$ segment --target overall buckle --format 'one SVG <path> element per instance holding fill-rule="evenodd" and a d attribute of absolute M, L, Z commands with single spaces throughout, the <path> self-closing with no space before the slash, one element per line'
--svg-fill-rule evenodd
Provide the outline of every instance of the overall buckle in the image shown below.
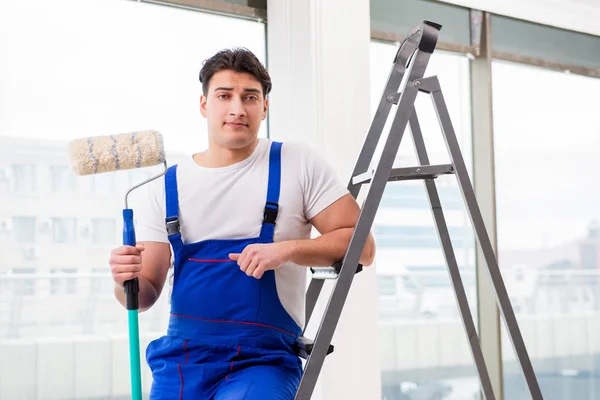
<path fill-rule="evenodd" d="M 166 227 L 167 233 L 169 237 L 180 233 L 180 223 L 178 217 L 170 217 L 166 218 Z"/>
<path fill-rule="evenodd" d="M 275 224 L 276 219 L 278 214 L 278 209 L 279 207 L 277 203 L 269 202 L 267 202 L 265 207 L 263 219 L 263 223 Z"/>

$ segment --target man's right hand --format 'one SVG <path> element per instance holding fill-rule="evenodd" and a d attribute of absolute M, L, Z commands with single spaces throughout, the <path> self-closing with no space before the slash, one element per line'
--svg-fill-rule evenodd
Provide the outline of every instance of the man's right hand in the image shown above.
<path fill-rule="evenodd" d="M 113 279 L 118 286 L 124 287 L 124 282 L 140 276 L 140 274 L 142 267 L 142 253 L 145 249 L 144 245 L 138 243 L 135 247 L 131 246 L 122 246 L 111 250 L 109 262 Z"/>
<path fill-rule="evenodd" d="M 164 285 L 171 263 L 171 258 L 170 243 L 148 241 L 139 243 L 135 246 L 121 246 L 111 251 L 109 261 L 110 266 L 113 278 L 115 282 L 114 293 L 119 302 L 126 308 L 126 295 L 124 289 L 124 282 L 135 278 L 139 278 L 139 291 L 138 295 L 140 312 L 149 309 L 156 301 L 159 297 Z"/>

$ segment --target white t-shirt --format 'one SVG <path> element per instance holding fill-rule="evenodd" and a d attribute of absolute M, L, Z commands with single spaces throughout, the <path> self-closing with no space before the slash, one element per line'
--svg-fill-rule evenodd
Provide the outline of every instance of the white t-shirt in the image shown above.
<path fill-rule="evenodd" d="M 270 140 L 261 138 L 255 150 L 247 159 L 229 166 L 220 168 L 207 168 L 196 165 L 191 156 L 178 165 L 177 176 L 181 230 L 183 243 L 191 243 L 211 239 L 232 239 L 258 237 L 261 229 L 268 185 Z M 310 239 L 312 226 L 308 221 L 348 192 L 329 164 L 307 145 L 285 141 L 281 150 L 281 184 L 278 215 L 274 233 L 274 242 L 287 240 Z M 169 243 L 165 227 L 165 198 L 164 179 L 160 178 L 146 185 L 148 193 L 142 196 L 140 207 L 136 211 L 136 240 Z M 287 262 L 275 271 L 276 285 L 279 297 L 283 306 L 300 327 L 304 328 L 307 267 Z"/>

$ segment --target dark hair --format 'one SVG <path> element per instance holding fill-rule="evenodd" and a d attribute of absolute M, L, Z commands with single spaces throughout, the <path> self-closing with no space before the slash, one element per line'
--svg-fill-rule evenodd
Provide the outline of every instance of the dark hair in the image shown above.
<path fill-rule="evenodd" d="M 203 95 L 207 95 L 209 83 L 214 74 L 223 70 L 232 70 L 241 73 L 248 73 L 252 75 L 261 83 L 264 95 L 265 96 L 270 93 L 272 87 L 271 80 L 268 72 L 258 59 L 252 52 L 245 48 L 236 48 L 232 49 L 225 49 L 220 51 L 205 61 L 204 62 L 199 74 L 199 79 L 202 84 Z"/>

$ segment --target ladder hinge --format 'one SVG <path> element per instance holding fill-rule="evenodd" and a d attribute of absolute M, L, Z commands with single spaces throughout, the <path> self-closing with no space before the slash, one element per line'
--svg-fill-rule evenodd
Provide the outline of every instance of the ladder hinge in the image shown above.
<path fill-rule="evenodd" d="M 392 103 L 396 105 L 398 104 L 401 95 L 400 91 L 399 93 L 391 94 L 387 96 L 387 100 Z"/>

